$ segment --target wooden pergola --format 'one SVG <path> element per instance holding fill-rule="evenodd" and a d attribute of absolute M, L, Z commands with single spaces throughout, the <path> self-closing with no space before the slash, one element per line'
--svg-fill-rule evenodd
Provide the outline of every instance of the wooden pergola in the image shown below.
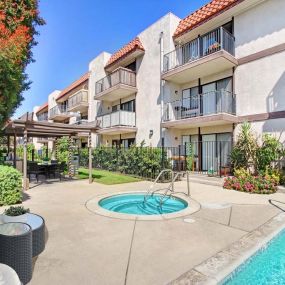
<path fill-rule="evenodd" d="M 74 125 L 58 123 L 43 121 L 33 121 L 33 115 L 27 114 L 27 116 L 7 122 L 3 128 L 4 134 L 8 136 L 8 142 L 10 137 L 10 136 L 14 137 L 14 166 L 15 168 L 16 150 L 16 137 L 23 137 L 23 189 L 27 191 L 27 143 L 29 137 L 44 138 L 57 138 L 66 136 L 70 138 L 75 137 L 88 137 L 89 161 L 89 183 L 92 183 L 92 159 L 91 138 L 91 134 L 96 132 L 99 128 L 98 126 L 98 122 L 91 122 L 87 124 L 81 125 Z"/>

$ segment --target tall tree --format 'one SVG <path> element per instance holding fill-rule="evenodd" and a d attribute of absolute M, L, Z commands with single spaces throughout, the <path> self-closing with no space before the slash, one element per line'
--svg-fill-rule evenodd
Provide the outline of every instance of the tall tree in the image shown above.
<path fill-rule="evenodd" d="M 0 0 L 0 127 L 12 115 L 23 99 L 22 92 L 30 88 L 29 87 L 31 83 L 25 71 L 27 65 L 33 61 L 32 47 L 37 44 L 35 37 L 38 33 L 36 27 L 44 24 L 44 20 L 39 16 L 38 5 L 38 0 Z"/>

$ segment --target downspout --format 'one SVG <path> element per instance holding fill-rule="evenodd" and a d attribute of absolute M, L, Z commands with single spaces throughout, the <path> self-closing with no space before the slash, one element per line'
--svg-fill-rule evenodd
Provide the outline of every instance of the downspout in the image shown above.
<path fill-rule="evenodd" d="M 161 79 L 161 77 L 163 70 L 163 66 L 164 48 L 164 34 L 162 31 L 160 34 L 160 93 L 161 103 L 160 101 L 161 107 L 161 115 L 160 122 L 163 122 L 162 121 L 164 109 L 164 80 Z M 162 130 L 161 123 L 160 124 L 160 133 L 161 143 L 163 139 L 164 141 L 164 136 Z"/>

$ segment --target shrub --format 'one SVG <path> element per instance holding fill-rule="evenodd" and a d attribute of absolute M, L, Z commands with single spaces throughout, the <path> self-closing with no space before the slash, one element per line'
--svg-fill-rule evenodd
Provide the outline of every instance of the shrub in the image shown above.
<path fill-rule="evenodd" d="M 140 146 L 131 145 L 133 146 L 126 148 L 111 147 L 101 146 L 93 149 L 93 167 L 107 170 L 112 171 L 117 171 L 121 173 L 153 178 L 160 172 L 162 168 L 166 168 L 170 168 L 170 163 L 167 157 L 166 150 L 164 154 L 161 148 L 144 147 L 142 143 Z M 88 160 L 87 153 L 81 151 L 80 158 L 80 165 L 84 166 Z M 164 162 L 164 167 L 162 165 L 162 159 Z"/>
<path fill-rule="evenodd" d="M 263 142 L 261 146 L 257 149 L 256 154 L 256 167 L 258 172 L 263 171 L 265 171 L 271 167 L 272 167 L 272 162 L 279 160 L 283 157 L 284 153 L 283 147 L 281 143 L 274 137 L 266 133 L 263 137 Z"/>
<path fill-rule="evenodd" d="M 226 189 L 230 189 L 251 193 L 264 194 L 268 194 L 275 193 L 277 190 L 278 180 L 275 175 L 257 176 L 250 175 L 247 171 L 243 170 L 239 170 L 234 172 L 238 174 L 236 175 L 238 176 L 228 177 L 224 180 L 224 185 L 222 186 Z"/>
<path fill-rule="evenodd" d="M 0 205 L 9 205 L 21 202 L 22 198 L 21 191 L 22 184 L 21 186 L 21 173 L 17 170 L 9 166 L 1 166 L 0 164 Z"/>
<path fill-rule="evenodd" d="M 57 140 L 57 146 L 56 144 L 57 150 L 57 159 L 59 162 L 63 162 L 67 164 L 68 163 L 69 149 L 69 141 L 68 137 L 62 137 Z"/>
<path fill-rule="evenodd" d="M 25 214 L 30 212 L 30 210 L 25 208 L 21 206 L 17 206 L 15 207 L 11 206 L 11 207 L 5 210 L 4 213 L 5 215 L 10 216 L 17 216 Z"/>
<path fill-rule="evenodd" d="M 241 131 L 237 137 L 237 141 L 231 153 L 231 160 L 234 167 L 235 168 L 244 168 L 247 170 L 249 170 L 256 160 L 256 151 L 258 147 L 257 140 L 253 134 L 249 123 L 245 122 L 241 127 Z"/>
<path fill-rule="evenodd" d="M 231 153 L 231 161 L 233 165 L 234 169 L 238 169 L 242 168 L 251 173 L 256 174 L 264 175 L 266 171 L 274 171 L 274 162 L 284 159 L 285 154 L 285 150 L 282 144 L 276 138 L 269 134 L 265 134 L 262 139 L 262 144 L 258 146 L 257 139 L 251 131 L 251 127 L 249 123 L 244 123 L 241 128 L 241 131 L 238 136 L 237 141 Z"/>

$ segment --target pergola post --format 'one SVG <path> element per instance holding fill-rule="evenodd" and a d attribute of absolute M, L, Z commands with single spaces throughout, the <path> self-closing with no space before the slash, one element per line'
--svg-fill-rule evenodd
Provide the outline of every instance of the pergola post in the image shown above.
<path fill-rule="evenodd" d="M 7 154 L 11 153 L 10 152 L 10 135 L 8 135 L 7 138 Z"/>
<path fill-rule="evenodd" d="M 23 190 L 26 191 L 28 187 L 27 174 L 27 131 L 25 128 L 24 132 L 24 136 L 23 153 Z"/>
<path fill-rule="evenodd" d="M 69 136 L 68 141 L 68 174 L 70 179 L 72 176 L 72 161 L 71 163 L 72 159 L 72 138 L 73 137 Z"/>
<path fill-rule="evenodd" d="M 55 160 L 58 160 L 58 138 L 56 137 L 54 141 L 55 156 Z"/>
<path fill-rule="evenodd" d="M 89 163 L 89 184 L 93 183 L 92 182 L 92 153 L 91 138 L 91 133 L 89 133 L 88 138 L 88 145 L 89 161 L 88 159 Z"/>
<path fill-rule="evenodd" d="M 14 143 L 13 158 L 13 166 L 16 170 L 16 152 L 17 142 L 16 133 L 14 133 Z"/>

